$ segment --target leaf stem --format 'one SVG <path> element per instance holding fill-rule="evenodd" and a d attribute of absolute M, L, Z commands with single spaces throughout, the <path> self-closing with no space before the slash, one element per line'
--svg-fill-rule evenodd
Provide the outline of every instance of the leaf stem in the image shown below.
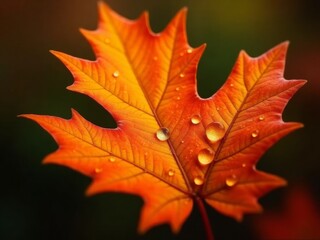
<path fill-rule="evenodd" d="M 213 232 L 211 228 L 210 221 L 208 217 L 207 210 L 206 212 L 205 206 L 202 199 L 198 196 L 197 195 L 194 199 L 199 209 L 202 220 L 204 224 L 206 234 L 207 238 L 205 239 L 210 240 L 214 240 L 214 237 Z"/>

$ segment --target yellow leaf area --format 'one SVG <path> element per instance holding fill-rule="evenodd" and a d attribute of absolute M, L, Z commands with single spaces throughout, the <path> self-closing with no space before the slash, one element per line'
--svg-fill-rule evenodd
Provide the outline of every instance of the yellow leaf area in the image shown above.
<path fill-rule="evenodd" d="M 303 126 L 298 123 L 283 123 L 282 112 L 289 99 L 305 82 L 301 80 L 286 81 L 283 76 L 287 43 L 283 43 L 258 58 L 251 58 L 245 52 L 241 52 L 228 79 L 218 92 L 208 99 L 203 99 L 198 96 L 196 88 L 196 77 L 197 65 L 205 47 L 191 48 L 185 35 L 186 9 L 181 10 L 164 30 L 158 34 L 154 34 L 149 27 L 148 15 L 144 12 L 139 19 L 132 21 L 120 16 L 104 4 L 99 3 L 99 25 L 96 31 L 80 30 L 90 43 L 96 55 L 96 60 L 92 61 L 76 58 L 56 51 L 52 53 L 64 63 L 74 76 L 75 82 L 67 89 L 88 95 L 111 113 L 117 123 L 117 128 L 113 129 L 99 127 L 89 122 L 74 110 L 70 121 L 56 117 L 27 114 L 23 116 L 34 120 L 52 135 L 58 144 L 59 149 L 45 158 L 44 162 L 65 165 L 94 179 L 87 192 L 89 195 L 101 192 L 121 192 L 139 195 L 143 198 L 144 202 L 138 231 L 143 232 L 156 225 L 167 223 L 177 233 L 192 210 L 194 198 L 201 198 L 221 213 L 240 220 L 244 213 L 260 212 L 261 208 L 257 201 L 258 197 L 277 187 L 285 185 L 285 181 L 278 177 L 256 170 L 255 165 L 262 154 L 274 143 L 288 133 Z"/>

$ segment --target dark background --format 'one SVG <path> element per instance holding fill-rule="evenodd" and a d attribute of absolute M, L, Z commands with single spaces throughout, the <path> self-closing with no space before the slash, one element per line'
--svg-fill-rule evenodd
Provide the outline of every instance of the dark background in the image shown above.
<path fill-rule="evenodd" d="M 97 22 L 97 4 L 95 0 L 0 0 L 0 82 L 1 126 L 0 195 L 0 239 L 88 239 L 92 240 L 107 239 L 204 239 L 204 233 L 200 217 L 196 207 L 178 235 L 173 235 L 168 226 L 155 227 L 141 237 L 136 231 L 142 201 L 137 197 L 129 195 L 107 193 L 88 198 L 83 195 L 91 180 L 66 168 L 53 165 L 42 165 L 41 161 L 44 156 L 58 148 L 51 137 L 33 122 L 16 116 L 20 113 L 33 113 L 53 115 L 69 118 L 71 107 L 76 109 L 89 120 L 99 125 L 109 127 L 114 125 L 107 113 L 90 98 L 66 90 L 65 87 L 72 83 L 72 76 L 61 63 L 47 51 L 51 49 L 62 51 L 83 58 L 94 59 L 91 49 L 78 31 L 79 27 L 95 30 Z M 258 165 L 259 169 L 282 176 L 289 181 L 289 187 L 274 191 L 260 200 L 267 213 L 275 210 L 281 213 L 287 193 L 297 185 L 302 186 L 309 191 L 315 203 L 319 203 L 320 181 L 320 149 L 319 145 L 320 125 L 320 2 L 304 0 L 241 0 L 237 1 L 219 0 L 107 0 L 108 5 L 126 17 L 137 18 L 143 10 L 149 10 L 152 29 L 156 32 L 161 31 L 180 8 L 186 5 L 189 9 L 187 30 L 190 44 L 194 47 L 206 42 L 207 49 L 200 63 L 198 78 L 200 95 L 204 97 L 209 96 L 221 86 L 227 77 L 240 50 L 244 49 L 252 56 L 258 56 L 277 44 L 287 40 L 291 42 L 289 49 L 285 74 L 286 79 L 308 79 L 309 83 L 293 97 L 285 111 L 284 116 L 285 121 L 297 121 L 305 123 L 305 128 L 297 131 L 284 138 L 263 156 Z M 260 234 L 255 225 L 259 216 L 246 216 L 242 223 L 238 223 L 207 208 L 216 239 L 249 239 L 258 238 Z"/>

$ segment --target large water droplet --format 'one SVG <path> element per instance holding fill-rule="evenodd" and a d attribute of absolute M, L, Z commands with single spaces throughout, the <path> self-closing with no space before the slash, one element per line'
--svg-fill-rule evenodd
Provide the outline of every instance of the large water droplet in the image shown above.
<path fill-rule="evenodd" d="M 254 130 L 251 134 L 252 137 L 254 138 L 258 137 L 259 133 L 259 131 L 258 130 Z"/>
<path fill-rule="evenodd" d="M 200 115 L 196 114 L 197 115 L 193 115 L 191 118 L 191 123 L 195 125 L 199 124 L 201 122 L 201 118 Z"/>
<path fill-rule="evenodd" d="M 174 170 L 170 169 L 168 172 L 168 176 L 172 177 L 172 175 L 173 177 L 175 173 Z"/>
<path fill-rule="evenodd" d="M 210 142 L 216 142 L 222 139 L 225 133 L 225 130 L 224 125 L 218 122 L 211 122 L 206 128 L 206 136 Z"/>
<path fill-rule="evenodd" d="M 225 182 L 228 187 L 232 187 L 233 186 L 237 183 L 237 179 L 235 175 L 230 176 L 232 177 L 227 178 Z"/>
<path fill-rule="evenodd" d="M 158 129 L 156 133 L 156 135 L 157 139 L 161 141 L 165 141 L 169 139 L 169 129 L 164 127 L 163 127 L 159 129 Z"/>
<path fill-rule="evenodd" d="M 212 161 L 213 163 L 214 158 L 214 154 L 212 150 L 208 148 L 207 148 L 200 150 L 198 154 L 198 159 L 199 163 L 203 165 L 207 165 L 211 163 Z"/>
<path fill-rule="evenodd" d="M 204 181 L 204 179 L 203 178 L 198 176 L 199 177 L 195 177 L 194 179 L 194 183 L 199 186 L 202 185 L 203 185 Z"/>
<path fill-rule="evenodd" d="M 119 71 L 114 71 L 112 75 L 114 78 L 118 78 L 120 74 Z"/>

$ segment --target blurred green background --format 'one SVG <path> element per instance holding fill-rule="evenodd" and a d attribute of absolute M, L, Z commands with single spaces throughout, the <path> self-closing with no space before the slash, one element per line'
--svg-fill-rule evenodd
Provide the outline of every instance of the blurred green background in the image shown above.
<path fill-rule="evenodd" d="M 140 236 L 136 232 L 142 200 L 137 197 L 128 195 L 107 193 L 88 198 L 83 195 L 91 180 L 66 168 L 53 165 L 42 165 L 41 161 L 44 156 L 58 148 L 51 137 L 33 122 L 17 117 L 18 114 L 27 113 L 49 114 L 69 118 L 71 107 L 76 109 L 87 119 L 102 126 L 114 126 L 114 122 L 102 108 L 89 98 L 66 90 L 65 87 L 72 83 L 72 76 L 61 63 L 47 51 L 53 49 L 66 52 L 72 55 L 94 60 L 92 50 L 78 31 L 79 27 L 95 30 L 97 22 L 97 2 L 93 0 L 1 0 L 0 13 L 0 43 L 1 49 L 0 68 L 1 140 L 0 181 L 1 185 L 0 202 L 0 239 L 88 239 L 92 240 L 121 239 L 204 239 L 204 232 L 197 208 L 184 225 L 179 235 L 173 235 L 168 226 L 159 226 Z M 143 10 L 149 10 L 152 29 L 156 32 L 161 31 L 180 8 L 186 5 L 189 9 L 187 27 L 190 44 L 195 47 L 203 43 L 207 43 L 207 48 L 200 64 L 198 75 L 199 94 L 204 97 L 209 96 L 221 86 L 227 77 L 240 50 L 244 49 L 252 56 L 258 56 L 277 44 L 287 40 L 291 42 L 289 49 L 285 74 L 286 79 L 308 79 L 308 83 L 290 102 L 284 114 L 285 121 L 297 121 L 305 123 L 305 128 L 297 131 L 284 138 L 265 154 L 259 163 L 258 168 L 281 176 L 289 180 L 289 186 L 275 191 L 260 200 L 267 213 L 275 210 L 281 214 L 284 207 L 284 197 L 297 185 L 303 185 L 310 193 L 314 202 L 319 205 L 320 193 L 320 150 L 319 145 L 320 123 L 320 1 L 296 0 L 242 0 L 236 1 L 222 0 L 107 0 L 108 4 L 121 14 L 129 18 L 137 18 Z M 262 216 L 246 216 L 242 224 L 216 213 L 213 209 L 207 208 L 216 239 L 259 239 L 261 234 L 255 224 Z"/>

